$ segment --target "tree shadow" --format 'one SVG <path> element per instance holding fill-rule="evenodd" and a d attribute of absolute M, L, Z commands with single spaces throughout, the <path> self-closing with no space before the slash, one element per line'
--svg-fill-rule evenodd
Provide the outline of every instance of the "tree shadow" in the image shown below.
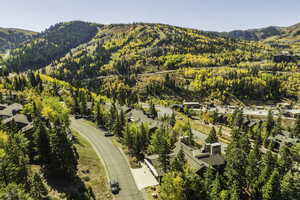
<path fill-rule="evenodd" d="M 66 178 L 54 176 L 46 176 L 46 181 L 49 186 L 54 190 L 60 193 L 64 194 L 64 198 L 68 200 L 95 200 L 95 196 L 91 187 L 87 187 L 83 181 L 81 180 L 79 176 L 78 176 L 71 178 Z"/>

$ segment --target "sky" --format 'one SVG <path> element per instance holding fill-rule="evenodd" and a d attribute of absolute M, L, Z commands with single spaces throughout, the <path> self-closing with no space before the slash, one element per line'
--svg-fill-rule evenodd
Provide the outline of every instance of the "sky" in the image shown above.
<path fill-rule="evenodd" d="M 0 27 L 11 28 L 21 28 L 36 31 L 41 31 L 55 23 L 67 21 L 78 20 L 93 22 L 101 24 L 142 22 L 161 23 L 193 28 L 210 31 L 227 31 L 240 29 L 259 28 L 272 25 L 281 26 L 289 26 L 300 22 L 300 0 L 7 0 L 3 0 L 0 5 Z"/>

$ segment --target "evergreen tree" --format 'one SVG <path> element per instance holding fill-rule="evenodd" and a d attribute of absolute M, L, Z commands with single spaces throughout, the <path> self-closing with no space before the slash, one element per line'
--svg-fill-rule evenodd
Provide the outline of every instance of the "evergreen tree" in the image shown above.
<path fill-rule="evenodd" d="M 36 200 L 30 196 L 31 195 L 27 193 L 21 185 L 19 185 L 12 183 L 5 187 L 0 187 L 0 199 L 7 200 Z"/>
<path fill-rule="evenodd" d="M 281 181 L 280 186 L 281 200 L 295 200 L 299 199 L 300 193 L 300 182 L 296 180 L 299 180 L 299 174 L 298 177 L 294 178 L 291 172 L 289 172 L 285 174 Z"/>
<path fill-rule="evenodd" d="M 33 179 L 31 185 L 31 192 L 30 192 L 32 197 L 36 199 L 42 200 L 43 199 L 47 199 L 48 193 L 48 191 L 45 185 L 44 184 L 42 179 L 40 175 L 36 173 L 35 173 L 33 177 Z"/>
<path fill-rule="evenodd" d="M 279 171 L 280 175 L 284 175 L 286 173 L 290 170 L 291 170 L 293 165 L 293 161 L 290 150 L 288 148 L 286 145 L 282 145 L 279 152 L 278 162 Z"/>
<path fill-rule="evenodd" d="M 172 163 L 172 170 L 180 172 L 182 172 L 184 167 L 186 163 L 185 157 L 184 153 L 182 149 L 180 149 L 177 155 Z"/>
<path fill-rule="evenodd" d="M 156 110 L 155 106 L 151 100 L 149 107 L 149 113 L 154 117 L 152 118 L 157 118 L 158 116 L 158 114 Z"/>
<path fill-rule="evenodd" d="M 222 126 L 220 126 L 218 130 L 217 136 L 220 137 L 222 137 Z"/>
<path fill-rule="evenodd" d="M 176 117 L 174 112 L 173 111 L 170 119 L 170 124 L 173 128 L 176 123 Z"/>
<path fill-rule="evenodd" d="M 212 127 L 210 132 L 208 136 L 205 141 L 207 143 L 214 143 L 218 142 L 218 139 L 215 128 L 213 127 Z"/>
<path fill-rule="evenodd" d="M 33 134 L 34 144 L 36 156 L 35 160 L 39 161 L 42 165 L 43 165 L 47 164 L 49 160 L 48 160 L 50 153 L 50 147 L 49 140 L 48 131 L 41 119 L 41 118 L 37 116 L 34 121 L 34 132 Z"/>
<path fill-rule="evenodd" d="M 263 185 L 262 192 L 262 199 L 265 200 L 280 200 L 280 178 L 279 173 L 277 169 L 275 169 L 272 174 L 270 178 L 264 186 Z"/>
<path fill-rule="evenodd" d="M 72 143 L 68 137 L 68 135 L 71 136 L 69 131 L 65 126 L 60 120 L 56 120 L 49 134 L 50 148 L 50 160 L 49 165 L 46 166 L 47 172 L 53 175 L 60 176 L 68 178 L 71 178 L 75 176 L 77 172 L 77 164 L 78 156 L 75 148 Z"/>
<path fill-rule="evenodd" d="M 300 138 L 300 116 L 297 117 L 292 133 L 293 132 L 292 136 L 298 138 Z"/>
<path fill-rule="evenodd" d="M 269 109 L 266 123 L 266 129 L 267 137 L 265 138 L 269 138 L 268 137 L 271 133 L 271 132 L 274 127 L 275 123 L 271 109 L 270 111 Z"/>
<path fill-rule="evenodd" d="M 7 167 L 7 168 L 3 170 L 7 173 L 5 176 L 6 182 L 9 183 L 14 182 L 18 184 L 22 184 L 28 187 L 29 183 L 28 179 L 29 177 L 29 171 L 28 166 L 29 162 L 28 153 L 28 146 L 29 142 L 21 133 L 11 134 L 10 136 L 5 147 L 6 156 L 4 161 L 5 165 L 2 167 Z"/>
<path fill-rule="evenodd" d="M 259 195 L 259 190 L 257 190 L 256 185 L 255 185 L 257 181 L 260 174 L 260 157 L 261 159 L 259 148 L 257 144 L 255 144 L 253 149 L 250 152 L 247 157 L 246 175 L 247 189 L 249 191 L 251 199 L 258 199 Z"/>
<path fill-rule="evenodd" d="M 186 135 L 188 136 L 188 144 L 190 145 L 194 145 L 194 137 L 190 123 L 189 121 L 187 124 L 187 130 L 185 134 Z"/>
<path fill-rule="evenodd" d="M 219 200 L 220 198 L 220 193 L 222 189 L 221 183 L 219 177 L 218 173 L 215 179 L 212 184 L 210 194 L 209 192 L 210 196 L 209 194 L 211 200 Z"/>

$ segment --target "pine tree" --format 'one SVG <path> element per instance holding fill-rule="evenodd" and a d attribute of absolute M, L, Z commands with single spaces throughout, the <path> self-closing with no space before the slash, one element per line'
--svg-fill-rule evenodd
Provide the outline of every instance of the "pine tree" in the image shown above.
<path fill-rule="evenodd" d="M 189 121 L 187 124 L 187 129 L 186 134 L 188 137 L 188 144 L 190 145 L 194 145 L 194 137 L 193 132 Z"/>
<path fill-rule="evenodd" d="M 151 100 L 149 107 L 150 107 L 149 113 L 150 111 L 150 114 L 154 117 L 152 118 L 157 118 L 158 116 L 158 114 L 156 110 L 155 106 Z"/>
<path fill-rule="evenodd" d="M 34 146 L 35 146 L 36 160 L 37 160 L 43 165 L 47 164 L 49 160 L 48 160 L 50 153 L 50 147 L 49 140 L 48 131 L 41 119 L 41 118 L 37 116 L 34 121 L 34 130 L 35 130 L 33 134 Z"/>
<path fill-rule="evenodd" d="M 218 130 L 218 134 L 217 132 L 218 137 L 222 137 L 222 126 L 220 126 Z"/>
<path fill-rule="evenodd" d="M 212 184 L 211 188 L 210 195 L 209 195 L 211 200 L 219 200 L 220 198 L 220 193 L 222 189 L 221 183 L 220 181 L 218 173 L 215 179 Z"/>
<path fill-rule="evenodd" d="M 298 116 L 295 123 L 293 130 L 293 132 L 292 136 L 298 138 L 300 138 L 300 116 Z"/>
<path fill-rule="evenodd" d="M 296 178 L 294 178 L 291 172 L 289 172 L 285 174 L 281 181 L 280 186 L 281 200 L 295 200 L 299 199 L 300 193 L 300 182 L 298 181 L 296 181 Z M 300 178 L 298 176 L 298 178 L 297 180 Z"/>
<path fill-rule="evenodd" d="M 78 156 L 78 155 L 75 148 L 69 138 L 68 139 L 69 131 L 61 121 L 57 119 L 54 123 L 49 135 L 50 147 L 50 159 L 49 163 L 46 167 L 47 172 L 50 174 L 67 178 L 71 178 L 75 176 L 77 172 Z"/>
<path fill-rule="evenodd" d="M 170 119 L 170 124 L 173 128 L 176 123 L 176 117 L 174 112 L 173 111 Z"/>
<path fill-rule="evenodd" d="M 32 197 L 36 199 L 43 200 L 41 199 L 46 199 L 48 195 L 48 191 L 42 180 L 41 176 L 39 174 L 35 173 L 33 177 L 33 179 L 31 185 L 31 192 L 30 192 Z"/>
<path fill-rule="evenodd" d="M 205 192 L 206 192 L 206 196 L 209 196 L 211 187 L 212 184 L 215 176 L 214 171 L 211 167 L 208 167 L 205 172 L 204 174 L 204 178 L 203 182 L 204 182 L 203 184 Z"/>
<path fill-rule="evenodd" d="M 279 171 L 280 175 L 282 175 L 286 173 L 291 169 L 292 169 L 293 161 L 293 159 L 290 151 L 287 147 L 286 145 L 282 145 L 279 152 L 278 162 L 277 162 L 279 167 Z"/>
<path fill-rule="evenodd" d="M 269 138 L 268 137 L 271 133 L 272 129 L 273 129 L 275 124 L 272 112 L 273 111 L 269 110 L 268 113 L 266 125 L 266 129 L 267 137 L 265 138 Z"/>
<path fill-rule="evenodd" d="M 208 136 L 205 141 L 207 143 L 214 143 L 218 142 L 218 139 L 215 128 L 213 127 L 212 127 L 210 132 Z"/>
<path fill-rule="evenodd" d="M 262 194 L 263 200 L 280 200 L 280 178 L 279 173 L 277 169 L 275 169 L 272 174 L 270 178 L 264 186 L 263 186 L 262 190 Z"/>
<path fill-rule="evenodd" d="M 182 149 L 180 149 L 177 155 L 172 163 L 172 170 L 179 171 L 177 172 L 182 172 L 184 167 L 186 163 L 185 157 L 184 153 Z"/>
<path fill-rule="evenodd" d="M 257 191 L 255 185 L 260 174 L 260 166 L 259 168 L 260 160 L 260 153 L 257 145 L 255 145 L 253 149 L 250 152 L 247 157 L 246 175 L 247 183 L 247 187 L 250 194 L 250 197 L 253 199 L 258 199 L 258 192 L 260 191 Z"/>

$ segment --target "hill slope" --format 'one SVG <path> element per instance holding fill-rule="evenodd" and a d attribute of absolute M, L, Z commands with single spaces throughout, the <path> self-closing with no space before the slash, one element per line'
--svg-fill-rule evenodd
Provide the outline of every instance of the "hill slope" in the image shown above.
<path fill-rule="evenodd" d="M 241 30 L 237 30 L 226 33 L 222 33 L 222 35 L 237 39 L 256 41 L 263 41 L 266 43 L 270 44 L 275 47 L 279 48 L 292 50 L 292 51 L 300 53 L 300 23 L 287 27 L 280 27 L 272 26 L 264 28 L 258 29 Z"/>
<path fill-rule="evenodd" d="M 272 26 L 268 27 L 259 29 L 239 30 L 232 31 L 228 33 L 224 34 L 230 37 L 240 39 L 247 40 L 251 40 L 256 41 L 263 40 L 269 37 L 282 34 L 282 29 L 279 27 Z"/>
<path fill-rule="evenodd" d="M 60 79 L 67 80 L 77 80 L 110 74 L 116 74 L 127 75 L 132 73 L 151 72 L 176 69 L 182 67 L 194 67 L 209 66 L 233 64 L 238 62 L 259 59 L 266 57 L 265 50 L 269 50 L 266 47 L 258 43 L 243 41 L 238 41 L 234 39 L 219 36 L 214 33 L 209 33 L 192 29 L 178 27 L 160 24 L 148 24 L 141 23 L 137 24 L 123 24 L 107 25 L 102 27 L 91 41 L 78 47 L 61 59 L 57 60 L 47 67 L 47 73 Z"/>
<path fill-rule="evenodd" d="M 22 43 L 33 38 L 33 36 L 37 35 L 37 33 L 32 31 L 24 30 L 20 29 L 8 28 L 0 28 L 0 54 L 2 51 L 2 53 L 6 51 L 4 50 L 11 49 L 17 47 Z"/>
<path fill-rule="evenodd" d="M 24 71 L 30 69 L 38 69 L 49 64 L 56 59 L 61 57 L 65 55 L 69 50 L 79 45 L 88 41 L 96 34 L 98 25 L 93 24 L 85 22 L 77 21 L 70 22 L 64 23 L 59 23 L 51 27 L 43 32 L 39 34 L 32 40 L 25 43 L 19 48 L 15 49 L 11 51 L 11 55 L 6 62 L 6 64 L 11 71 Z"/>
<path fill-rule="evenodd" d="M 300 53 L 300 23 L 299 23 L 292 26 L 281 28 L 281 33 L 282 34 L 271 37 L 270 37 L 265 40 L 265 42 L 273 44 L 278 44 L 284 47 L 288 48 L 294 52 L 299 53 Z"/>

